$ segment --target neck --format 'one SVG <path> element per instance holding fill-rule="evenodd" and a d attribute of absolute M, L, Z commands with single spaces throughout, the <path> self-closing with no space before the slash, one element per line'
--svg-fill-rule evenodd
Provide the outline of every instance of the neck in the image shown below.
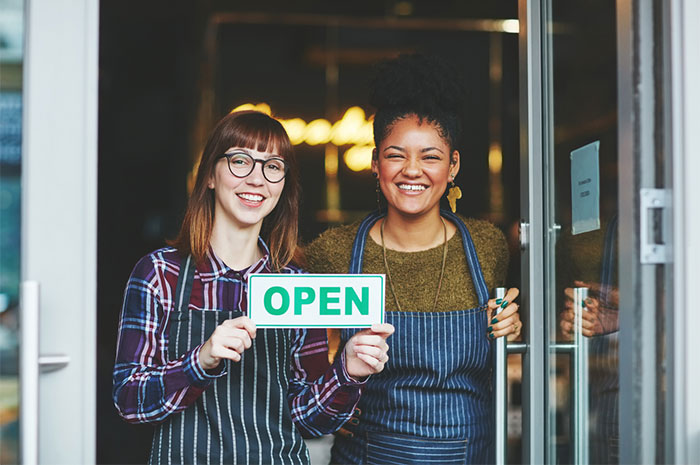
<path fill-rule="evenodd" d="M 390 208 L 384 220 L 384 240 L 387 247 L 393 250 L 411 252 L 425 250 L 441 245 L 444 241 L 444 228 L 438 208 L 419 216 L 411 216 L 403 215 L 399 212 Z M 448 236 L 451 235 L 448 228 Z"/>
<path fill-rule="evenodd" d="M 255 263 L 263 256 L 258 246 L 258 239 L 262 223 L 247 227 L 242 227 L 230 224 L 224 221 L 218 221 L 215 215 L 210 243 L 215 254 L 230 268 L 237 270 L 245 269 Z"/>

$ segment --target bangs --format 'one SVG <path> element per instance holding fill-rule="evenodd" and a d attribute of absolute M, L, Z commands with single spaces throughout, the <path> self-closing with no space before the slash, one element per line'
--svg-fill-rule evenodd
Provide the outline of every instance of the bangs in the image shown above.
<path fill-rule="evenodd" d="M 227 147 L 222 147 L 223 152 L 231 147 L 246 148 L 263 152 L 275 152 L 284 159 L 290 158 L 292 151 L 291 143 L 283 127 L 278 121 L 263 113 L 252 111 L 243 111 L 234 113 L 228 116 L 233 116 L 232 124 L 228 128 L 221 141 Z"/>

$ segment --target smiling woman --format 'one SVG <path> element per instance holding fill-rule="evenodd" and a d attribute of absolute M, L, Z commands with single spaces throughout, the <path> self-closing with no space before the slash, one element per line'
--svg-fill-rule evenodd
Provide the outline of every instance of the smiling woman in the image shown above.
<path fill-rule="evenodd" d="M 386 338 L 393 332 L 391 325 L 379 325 L 358 333 L 335 363 L 327 365 L 327 342 L 325 330 L 257 328 L 248 316 L 247 294 L 250 276 L 261 273 L 302 274 L 294 258 L 297 246 L 299 188 L 296 162 L 289 139 L 280 123 L 267 115 L 252 110 L 228 114 L 216 126 L 205 147 L 180 234 L 170 247 L 157 250 L 138 261 L 127 284 L 120 323 L 117 356 L 113 373 L 113 400 L 121 416 L 130 423 L 157 423 L 151 450 L 150 463 L 258 462 L 263 463 L 308 463 L 309 457 L 303 438 L 335 432 L 349 417 L 359 397 L 364 378 L 382 370 L 387 358 Z M 322 375 L 314 382 L 309 381 L 311 372 Z"/>

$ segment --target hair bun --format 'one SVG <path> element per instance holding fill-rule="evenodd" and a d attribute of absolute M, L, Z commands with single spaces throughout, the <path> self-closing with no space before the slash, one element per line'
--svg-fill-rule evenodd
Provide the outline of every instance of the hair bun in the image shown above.
<path fill-rule="evenodd" d="M 375 76 L 371 83 L 369 103 L 379 110 L 386 110 L 392 107 L 397 108 L 416 110 L 420 113 L 446 112 L 459 114 L 464 110 L 465 92 L 457 70 L 446 62 L 436 57 L 417 54 L 410 55 L 401 55 L 395 59 L 382 62 L 377 65 Z"/>

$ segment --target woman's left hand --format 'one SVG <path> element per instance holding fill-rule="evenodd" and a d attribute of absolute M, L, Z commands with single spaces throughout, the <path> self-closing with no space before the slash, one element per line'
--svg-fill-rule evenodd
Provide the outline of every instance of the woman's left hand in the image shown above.
<path fill-rule="evenodd" d="M 492 299 L 488 301 L 489 318 L 490 318 L 487 334 L 490 339 L 506 336 L 508 341 L 516 340 L 520 335 L 522 325 L 518 311 L 520 306 L 512 302 L 519 296 L 519 290 L 516 288 L 510 288 L 507 292 L 503 299 Z M 496 315 L 496 311 L 500 306 L 503 310 Z"/>
<path fill-rule="evenodd" d="M 385 340 L 394 332 L 394 327 L 389 323 L 371 325 L 373 327 L 358 332 L 349 339 L 345 346 L 345 361 L 347 373 L 356 380 L 360 380 L 372 374 L 378 373 L 382 371 L 386 362 L 388 361 L 388 345 Z"/>

